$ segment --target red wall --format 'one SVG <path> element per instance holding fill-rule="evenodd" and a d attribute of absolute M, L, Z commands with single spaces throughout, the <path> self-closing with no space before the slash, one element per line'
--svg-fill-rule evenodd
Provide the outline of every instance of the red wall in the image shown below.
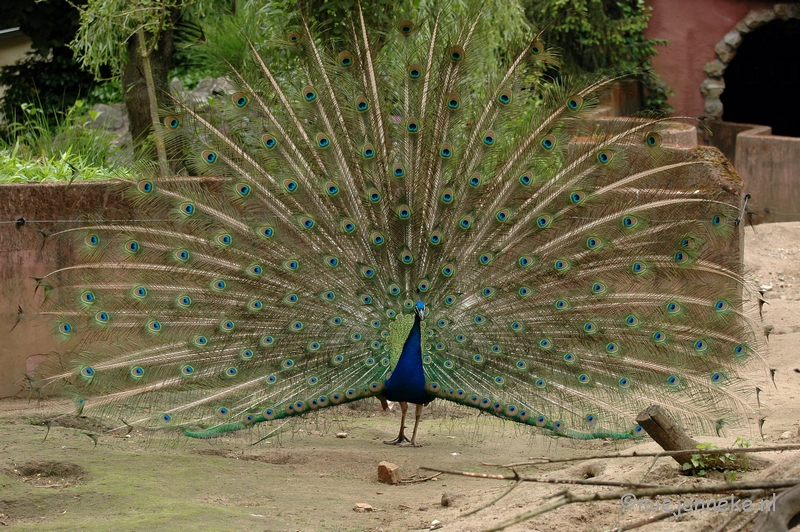
<path fill-rule="evenodd" d="M 770 9 L 778 2 L 746 0 L 647 0 L 647 5 L 652 6 L 653 10 L 646 36 L 650 38 L 668 39 L 668 44 L 658 48 L 658 54 L 652 61 L 654 69 L 675 93 L 668 101 L 675 110 L 675 114 L 694 117 L 704 115 L 704 100 L 699 88 L 702 81 L 706 78 L 703 67 L 706 63 L 715 59 L 714 46 L 740 21 L 752 10 Z"/>

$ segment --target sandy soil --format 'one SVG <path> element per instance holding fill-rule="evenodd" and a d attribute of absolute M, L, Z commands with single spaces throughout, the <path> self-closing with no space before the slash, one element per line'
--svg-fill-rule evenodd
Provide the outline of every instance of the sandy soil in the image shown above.
<path fill-rule="evenodd" d="M 431 475 L 419 466 L 498 473 L 480 462 L 509 463 L 536 457 L 576 457 L 619 450 L 655 451 L 655 443 L 579 442 L 544 437 L 526 428 L 437 402 L 426 409 L 420 435 L 424 447 L 415 449 L 384 446 L 380 441 L 395 434 L 400 412 L 381 413 L 377 400 L 288 422 L 277 434 L 264 433 L 205 441 L 133 433 L 126 437 L 108 437 L 92 424 L 47 427 L 41 424 L 58 405 L 36 406 L 24 400 L 0 401 L 0 524 L 24 530 L 118 530 L 395 531 L 431 529 L 438 520 L 445 531 L 478 531 L 546 503 L 564 487 L 525 482 L 498 503 L 465 518 L 461 515 L 488 504 L 510 487 L 511 482 L 444 475 L 434 480 L 391 486 L 377 482 L 377 464 L 384 459 L 399 465 L 405 478 Z M 800 442 L 800 356 L 800 223 L 762 225 L 746 231 L 745 262 L 752 278 L 765 287 L 764 324 L 770 331 L 769 365 L 776 369 L 775 378 L 762 395 L 766 417 L 761 438 L 757 421 L 749 428 L 727 429 L 723 435 L 694 435 L 698 440 L 728 447 L 740 436 L 755 446 Z M 705 478 L 686 477 L 672 459 L 593 460 L 524 468 L 522 474 L 541 477 L 640 482 L 679 485 L 724 481 L 721 472 Z M 600 503 L 570 505 L 512 527 L 507 530 L 607 530 L 648 517 L 652 512 L 622 509 L 619 499 Z M 745 521 L 742 516 L 719 529 L 732 514 L 693 512 L 646 526 L 647 531 L 729 531 Z M 777 463 L 771 470 L 736 472 L 738 480 L 800 476 L 800 451 L 762 454 Z M 570 486 L 573 493 L 605 492 L 619 488 Z M 357 503 L 371 504 L 372 511 L 355 512 Z M 440 504 L 445 493 L 454 501 L 448 507 Z"/>

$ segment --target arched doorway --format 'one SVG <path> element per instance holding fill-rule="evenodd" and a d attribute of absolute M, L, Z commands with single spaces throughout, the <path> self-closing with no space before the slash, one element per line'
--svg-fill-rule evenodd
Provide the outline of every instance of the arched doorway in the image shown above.
<path fill-rule="evenodd" d="M 758 124 L 771 126 L 775 135 L 800 137 L 800 20 L 791 18 L 787 20 L 774 20 L 743 36 L 742 41 L 724 72 L 724 90 L 720 96 L 723 106 L 723 121 L 732 122 Z"/>

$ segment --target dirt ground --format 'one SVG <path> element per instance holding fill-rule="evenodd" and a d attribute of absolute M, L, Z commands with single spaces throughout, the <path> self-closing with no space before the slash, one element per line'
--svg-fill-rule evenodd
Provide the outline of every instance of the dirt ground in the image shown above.
<path fill-rule="evenodd" d="M 399 448 L 383 445 L 380 440 L 395 436 L 400 412 L 381 413 L 377 402 L 363 402 L 355 408 L 343 407 L 275 426 L 266 426 L 261 433 L 207 440 L 147 435 L 135 431 L 126 437 L 102 436 L 102 428 L 78 420 L 69 427 L 41 425 L 60 405 L 37 406 L 23 399 L 0 401 L 0 523 L 21 530 L 91 530 L 397 531 L 414 530 L 479 531 L 546 503 L 565 487 L 549 484 L 524 483 L 494 505 L 463 518 L 463 514 L 487 505 L 511 486 L 511 482 L 444 475 L 433 480 L 392 485 L 380 484 L 375 471 L 383 459 L 399 465 L 403 477 L 413 480 L 432 475 L 419 466 L 476 472 L 501 472 L 481 462 L 506 464 L 536 457 L 575 457 L 618 450 L 657 451 L 656 443 L 581 442 L 546 437 L 521 426 L 437 402 L 426 408 L 419 438 L 423 448 Z M 739 436 L 757 446 L 800 442 L 800 356 L 800 222 L 757 226 L 746 230 L 745 262 L 751 276 L 765 289 L 764 325 L 771 328 L 769 364 L 778 371 L 762 396 L 766 417 L 762 437 L 755 419 L 752 426 L 725 430 L 722 436 L 693 434 L 697 440 L 730 447 Z M 687 485 L 723 481 L 721 472 L 698 478 L 681 475 L 679 465 L 670 459 L 629 458 L 594 460 L 521 468 L 518 472 L 528 476 Z M 605 531 L 659 513 L 622 508 L 619 500 L 569 505 L 506 530 L 572 530 Z M 715 532 L 737 528 L 747 516 L 696 511 L 645 526 L 649 532 L 687 530 Z M 768 470 L 736 472 L 738 480 L 800 476 L 800 452 L 762 453 L 777 464 Z M 570 485 L 573 493 L 605 492 L 621 488 Z M 370 504 L 372 511 L 354 511 L 358 503 Z M 445 492 L 452 501 L 447 507 L 441 504 Z"/>

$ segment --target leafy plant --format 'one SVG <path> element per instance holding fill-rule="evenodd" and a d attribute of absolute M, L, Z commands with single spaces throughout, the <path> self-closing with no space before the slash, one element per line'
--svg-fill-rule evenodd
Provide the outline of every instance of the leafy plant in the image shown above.
<path fill-rule="evenodd" d="M 8 140 L 0 140 L 0 182 L 61 181 L 92 179 L 108 179 L 113 176 L 125 177 L 128 173 L 117 168 L 120 151 L 113 144 L 109 134 L 91 126 L 99 117 L 97 111 L 88 110 L 83 100 L 78 100 L 56 119 L 55 134 L 46 114 L 40 107 L 25 103 L 21 108 L 24 120 L 7 125 Z"/>
<path fill-rule="evenodd" d="M 87 96 L 87 101 L 92 104 L 100 103 L 109 105 L 115 103 L 119 103 L 123 102 L 122 86 L 119 79 L 109 79 L 94 86 Z"/>
<path fill-rule="evenodd" d="M 656 46 L 666 44 L 663 40 L 645 38 L 645 32 L 653 9 L 646 5 L 644 0 L 523 0 L 526 6 L 526 14 L 537 28 L 546 28 L 547 44 L 558 47 L 562 53 L 561 73 L 572 76 L 597 71 L 627 72 L 643 82 L 646 91 L 644 108 L 672 113 L 672 109 L 666 102 L 670 89 L 650 68 L 650 58 L 657 54 Z"/>
<path fill-rule="evenodd" d="M 705 476 L 709 469 L 726 470 L 726 478 L 731 481 L 736 479 L 735 471 L 747 471 L 749 464 L 749 459 L 747 455 L 738 456 L 733 453 L 709 453 L 701 451 L 715 450 L 720 448 L 711 443 L 703 443 L 697 445 L 697 449 L 702 452 L 692 454 L 690 461 L 683 464 L 682 469 L 685 471 L 691 471 L 692 475 L 699 477 Z M 739 437 L 735 440 L 734 445 L 740 448 L 745 448 L 750 447 L 750 442 L 746 439 Z"/>

